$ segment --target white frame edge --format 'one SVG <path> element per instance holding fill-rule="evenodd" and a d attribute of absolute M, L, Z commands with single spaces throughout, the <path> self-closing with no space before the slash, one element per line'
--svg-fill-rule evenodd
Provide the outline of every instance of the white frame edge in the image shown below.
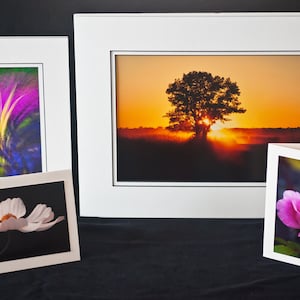
<path fill-rule="evenodd" d="M 72 168 L 71 126 L 70 111 L 69 68 L 68 36 L 62 36 L 55 37 L 51 36 L 21 37 L 15 36 L 13 37 L 0 37 L 0 63 L 19 65 L 26 64 L 42 64 L 42 86 L 44 102 L 44 117 L 41 129 L 44 130 L 45 140 L 43 152 L 46 154 L 43 165 L 43 171 L 51 171 L 68 169 Z"/>
<path fill-rule="evenodd" d="M 80 260 L 80 251 L 77 220 L 73 185 L 72 174 L 72 170 L 62 170 L 58 171 L 20 175 L 8 177 L 0 177 L 1 189 L 23 186 L 34 185 L 48 183 L 60 181 L 64 181 L 65 196 L 69 236 L 70 247 L 70 251 L 66 252 L 52 254 L 20 259 L 5 261 L 0 263 L 1 268 L 0 273 L 5 273 L 53 265 L 78 261 Z"/>

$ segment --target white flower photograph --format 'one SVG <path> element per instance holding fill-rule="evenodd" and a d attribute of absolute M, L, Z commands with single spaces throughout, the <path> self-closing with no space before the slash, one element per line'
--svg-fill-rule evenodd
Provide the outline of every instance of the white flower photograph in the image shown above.
<path fill-rule="evenodd" d="M 67 253 L 71 253 L 72 248 L 70 230 L 74 232 L 74 226 L 70 229 L 68 217 L 76 221 L 76 214 L 68 214 L 67 207 L 67 201 L 65 181 L 58 178 L 57 181 L 45 182 L 34 184 L 13 186 L 15 187 L 0 188 L 0 270 L 1 268 L 1 263 L 8 263 L 13 261 L 24 260 L 44 256 L 46 265 L 49 257 L 53 258 L 55 263 L 55 256 Z M 40 175 L 35 174 L 25 175 L 26 176 L 36 177 Z M 43 262 L 42 258 L 39 262 Z M 32 267 L 36 266 L 33 263 Z"/>

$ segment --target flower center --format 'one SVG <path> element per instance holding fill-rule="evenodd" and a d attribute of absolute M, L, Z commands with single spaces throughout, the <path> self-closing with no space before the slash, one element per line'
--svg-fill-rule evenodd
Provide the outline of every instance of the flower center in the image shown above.
<path fill-rule="evenodd" d="M 13 218 L 17 219 L 16 216 L 10 213 L 7 214 L 1 217 L 3 218 L 0 219 L 0 223 L 1 222 L 5 221 L 12 217 Z"/>

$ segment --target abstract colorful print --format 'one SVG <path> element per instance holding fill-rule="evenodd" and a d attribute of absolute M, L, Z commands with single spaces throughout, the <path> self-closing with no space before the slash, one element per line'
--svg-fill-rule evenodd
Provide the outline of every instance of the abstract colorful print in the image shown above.
<path fill-rule="evenodd" d="M 7 176 L 38 172 L 42 171 L 41 148 L 40 112 L 39 97 L 39 82 L 38 77 L 39 67 L 0 67 L 0 176 Z"/>

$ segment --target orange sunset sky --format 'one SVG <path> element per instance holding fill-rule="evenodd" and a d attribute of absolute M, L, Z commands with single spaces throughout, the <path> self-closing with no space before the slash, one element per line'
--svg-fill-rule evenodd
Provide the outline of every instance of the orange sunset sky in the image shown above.
<path fill-rule="evenodd" d="M 168 127 L 168 118 L 162 117 L 172 108 L 168 100 L 168 96 L 165 92 L 169 84 L 178 78 L 182 78 L 183 73 L 187 73 L 191 71 L 200 71 L 207 72 L 227 78 L 228 77 L 239 86 L 241 94 L 239 98 L 242 107 L 246 109 L 246 113 L 229 115 L 231 121 L 215 125 L 217 128 L 226 127 L 253 128 L 300 127 L 300 55 L 204 55 L 191 56 L 187 55 L 116 55 L 116 83 L 117 113 L 117 128 L 160 127 Z"/>

